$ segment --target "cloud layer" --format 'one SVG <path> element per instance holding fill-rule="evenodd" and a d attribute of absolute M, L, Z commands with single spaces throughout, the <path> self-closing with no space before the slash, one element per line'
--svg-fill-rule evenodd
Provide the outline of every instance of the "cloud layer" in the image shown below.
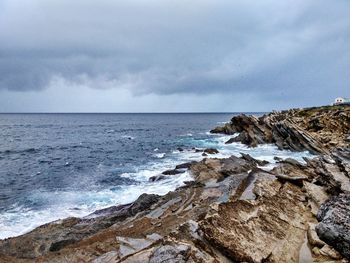
<path fill-rule="evenodd" d="M 126 90 L 135 96 L 155 95 L 164 96 L 187 94 L 200 96 L 214 94 L 236 96 L 244 94 L 257 97 L 256 102 L 262 104 L 283 100 L 322 102 L 333 96 L 347 96 L 350 89 L 350 18 L 349 14 L 350 4 L 349 0 L 321 1 L 317 0 L 255 1 L 251 0 L 221 1 L 198 0 L 188 1 L 152 0 L 108 1 L 78 0 L 74 1 L 62 0 L 47 1 L 43 0 L 2 0 L 0 4 L 0 89 L 12 92 L 37 91 L 66 87 L 74 89 L 77 85 L 100 90 L 112 89 Z"/>

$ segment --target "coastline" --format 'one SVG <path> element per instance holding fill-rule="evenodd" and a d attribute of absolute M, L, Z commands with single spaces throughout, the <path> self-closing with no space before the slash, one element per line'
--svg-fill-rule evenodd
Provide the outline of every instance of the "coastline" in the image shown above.
<path fill-rule="evenodd" d="M 241 115 L 233 117 L 230 123 L 212 131 L 229 135 L 240 133 L 227 143 L 241 142 L 251 147 L 272 143 L 281 149 L 296 151 L 307 150 L 317 155 L 312 159 L 305 158 L 305 164 L 292 159 L 278 160 L 275 166 L 265 170 L 266 163 L 244 154 L 240 157 L 233 156 L 228 158 L 204 158 L 203 160 L 178 166 L 173 170 L 187 169 L 194 180 L 163 196 L 148 194 L 141 195 L 134 203 L 99 210 L 87 217 L 81 218 L 69 218 L 56 222 L 49 223 L 21 236 L 0 241 L 0 259 L 9 262 L 47 261 L 52 262 L 78 262 L 82 260 L 89 262 L 160 262 L 168 257 L 178 262 L 228 262 L 235 261 L 258 262 L 310 262 L 310 260 L 344 262 L 344 257 L 349 257 L 349 229 L 342 229 L 350 222 L 346 216 L 349 211 L 349 177 L 350 167 L 347 134 L 350 116 L 349 108 L 342 109 L 315 108 L 271 113 L 258 118 L 251 116 Z M 345 237 L 338 237 L 329 233 L 334 230 L 345 231 Z M 344 219 L 343 225 L 335 220 L 340 217 Z M 333 210 L 336 218 L 328 218 Z M 339 208 L 339 203 L 345 204 Z M 178 176 L 174 174 L 165 176 Z"/>

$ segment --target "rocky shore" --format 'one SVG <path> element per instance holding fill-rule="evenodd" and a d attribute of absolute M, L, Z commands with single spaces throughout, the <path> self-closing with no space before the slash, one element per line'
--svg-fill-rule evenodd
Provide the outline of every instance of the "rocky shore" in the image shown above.
<path fill-rule="evenodd" d="M 265 161 L 257 160 L 246 154 L 223 159 L 211 158 L 217 153 L 214 148 L 206 150 L 203 161 L 181 164 L 151 180 L 161 180 L 166 176 L 174 176 L 186 170 L 192 175 L 193 179 L 184 186 L 163 196 L 143 194 L 133 203 L 100 210 L 84 218 L 69 218 L 44 225 L 24 235 L 0 241 L 0 262 L 169 262 L 349 262 L 350 253 L 350 107 L 339 106 L 291 110 L 267 114 L 261 117 L 242 115 L 233 117 L 230 123 L 211 131 L 235 136 L 226 143 L 241 142 L 252 147 L 266 143 L 276 144 L 279 148 L 295 151 L 307 150 L 316 155 L 302 163 L 292 159 L 280 160 L 272 167 Z"/>

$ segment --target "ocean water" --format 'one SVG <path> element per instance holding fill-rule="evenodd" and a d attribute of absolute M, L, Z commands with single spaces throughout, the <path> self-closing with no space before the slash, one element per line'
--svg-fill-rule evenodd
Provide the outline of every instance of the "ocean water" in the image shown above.
<path fill-rule="evenodd" d="M 274 145 L 263 145 L 256 148 L 249 148 L 239 143 L 225 145 L 224 143 L 231 136 L 211 135 L 209 130 L 230 120 L 233 114 L 221 114 L 0 114 L 0 239 L 19 235 L 25 233 L 42 224 L 71 216 L 85 216 L 98 209 L 134 201 L 142 193 L 166 194 L 192 179 L 188 173 L 168 177 L 168 179 L 150 183 L 149 178 L 167 169 L 172 169 L 179 163 L 202 159 L 201 153 L 196 153 L 192 147 L 202 148 L 213 147 L 219 149 L 220 153 L 211 157 L 228 157 L 233 154 L 239 156 L 241 152 L 248 153 L 259 159 L 274 162 L 274 155 L 283 158 L 291 157 L 301 161 L 303 156 L 312 156 L 306 152 L 296 153 L 278 150 Z M 179 147 L 185 149 L 181 153 Z"/>

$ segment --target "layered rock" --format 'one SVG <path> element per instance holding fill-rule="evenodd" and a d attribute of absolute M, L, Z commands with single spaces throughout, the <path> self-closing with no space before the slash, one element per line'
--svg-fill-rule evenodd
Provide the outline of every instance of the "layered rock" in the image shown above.
<path fill-rule="evenodd" d="M 304 240 L 306 228 L 306 223 L 310 216 L 307 212 L 304 195 L 300 188 L 289 183 L 283 184 L 275 180 L 270 181 L 262 181 L 255 185 L 254 192 L 257 197 L 255 200 L 241 200 L 220 204 L 217 213 L 208 217 L 202 222 L 200 226 L 206 238 L 231 258 L 239 262 L 298 262 L 299 254 L 299 250 Z"/>
<path fill-rule="evenodd" d="M 265 143 L 274 143 L 281 149 L 289 149 L 295 151 L 301 151 L 306 150 L 316 154 L 329 152 L 337 147 L 345 147 L 349 146 L 350 115 L 350 107 L 346 106 L 338 106 L 336 107 L 324 107 L 304 109 L 295 109 L 287 111 L 269 113 L 260 117 L 248 116 L 243 114 L 233 117 L 230 122 L 221 127 L 217 127 L 210 132 L 215 133 L 222 133 L 231 135 L 239 132 L 239 135 L 229 140 L 228 143 L 237 142 L 241 142 L 253 147 Z"/>

